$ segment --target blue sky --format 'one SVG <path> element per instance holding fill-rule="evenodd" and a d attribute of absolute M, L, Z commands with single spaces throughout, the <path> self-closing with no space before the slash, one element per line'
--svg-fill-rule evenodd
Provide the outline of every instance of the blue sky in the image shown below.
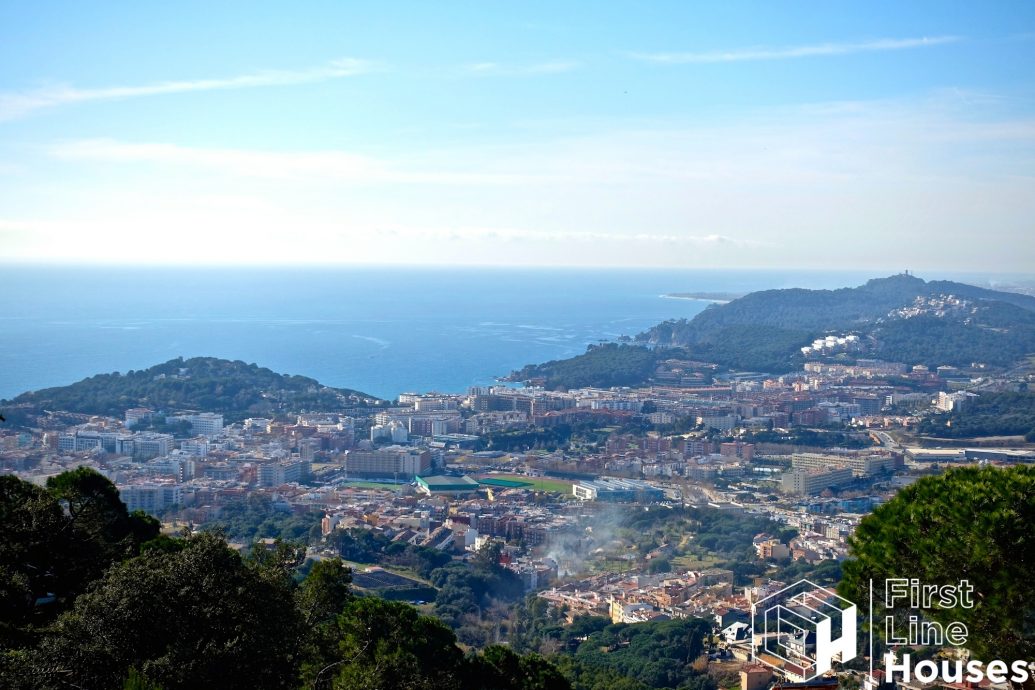
<path fill-rule="evenodd" d="M 844 268 L 1032 272 L 1035 260 L 1035 5 L 1027 2 L 965 3 L 310 3 L 288 10 L 283 3 L 67 3 L 0 4 L 0 260 L 98 263 L 383 263 Z"/>

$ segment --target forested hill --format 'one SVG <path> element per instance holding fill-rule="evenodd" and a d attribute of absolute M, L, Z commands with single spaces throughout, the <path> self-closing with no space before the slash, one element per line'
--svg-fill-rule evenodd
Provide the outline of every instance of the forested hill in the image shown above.
<path fill-rule="evenodd" d="M 589 347 L 586 353 L 562 360 L 554 360 L 539 364 L 530 364 L 510 374 L 506 380 L 519 381 L 542 379 L 545 386 L 550 389 L 562 389 L 592 386 L 603 387 L 638 385 L 649 378 L 657 365 L 658 357 L 657 352 L 643 346 L 623 345 L 610 343 Z"/>
<path fill-rule="evenodd" d="M 222 413 L 229 423 L 251 416 L 266 416 L 277 413 L 323 410 L 332 411 L 347 406 L 377 403 L 377 398 L 354 390 L 329 388 L 308 377 L 280 374 L 253 364 L 208 357 L 178 358 L 143 370 L 97 375 L 66 386 L 45 389 L 20 395 L 4 404 L 27 408 L 68 411 L 87 414 L 120 415 L 128 408 L 143 407 L 164 411 L 187 410 Z"/>
<path fill-rule="evenodd" d="M 1035 351 L 1035 297 L 997 291 L 950 281 L 925 281 L 912 275 L 900 275 L 871 280 L 861 287 L 832 290 L 783 289 L 756 292 L 722 305 L 712 305 L 689 321 L 683 319 L 664 322 L 637 336 L 636 341 L 664 346 L 686 346 L 696 357 L 733 367 L 781 372 L 799 368 L 802 362 L 801 347 L 826 334 L 855 333 L 861 336 L 867 348 L 866 356 L 911 363 L 965 365 L 976 361 L 1005 366 Z M 950 296 L 963 303 L 944 308 L 938 304 Z"/>
<path fill-rule="evenodd" d="M 688 342 L 721 328 L 739 325 L 759 325 L 808 331 L 855 327 L 868 324 L 887 315 L 892 310 L 909 306 L 919 297 L 947 295 L 982 301 L 994 300 L 1035 312 L 1035 297 L 1021 294 L 1001 292 L 950 281 L 925 281 L 914 276 L 904 274 L 869 281 L 861 287 L 830 290 L 782 289 L 754 292 L 725 304 L 711 306 L 690 320 L 668 321 L 640 335 L 639 340 L 656 340 L 653 336 L 671 333 L 676 341 L 686 338 Z M 666 329 L 666 324 L 685 324 L 692 328 L 682 330 Z"/>

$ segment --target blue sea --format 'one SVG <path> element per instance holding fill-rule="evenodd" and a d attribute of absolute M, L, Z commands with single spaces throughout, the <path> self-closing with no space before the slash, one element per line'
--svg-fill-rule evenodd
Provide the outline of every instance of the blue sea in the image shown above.
<path fill-rule="evenodd" d="M 0 273 L 0 398 L 10 398 L 24 391 L 68 384 L 93 374 L 144 368 L 176 357 L 213 356 L 256 363 L 279 372 L 313 377 L 326 385 L 351 388 L 388 399 L 407 391 L 463 392 L 470 386 L 485 385 L 523 365 L 577 355 L 590 344 L 640 332 L 662 320 L 695 316 L 707 302 L 663 297 L 673 292 L 742 292 L 781 287 L 833 288 L 859 285 L 879 273 L 776 271 L 447 268 L 147 268 L 6 266 Z"/>

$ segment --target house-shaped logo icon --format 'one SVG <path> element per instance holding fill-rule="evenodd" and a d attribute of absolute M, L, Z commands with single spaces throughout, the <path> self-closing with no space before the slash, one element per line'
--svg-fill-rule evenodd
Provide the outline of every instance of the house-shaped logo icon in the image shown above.
<path fill-rule="evenodd" d="M 761 598 L 752 605 L 752 660 L 772 668 L 793 681 L 805 681 L 827 673 L 834 661 L 845 662 L 857 655 L 857 636 L 856 632 L 857 608 L 855 604 L 839 596 L 832 590 L 803 579 L 795 583 Z"/>

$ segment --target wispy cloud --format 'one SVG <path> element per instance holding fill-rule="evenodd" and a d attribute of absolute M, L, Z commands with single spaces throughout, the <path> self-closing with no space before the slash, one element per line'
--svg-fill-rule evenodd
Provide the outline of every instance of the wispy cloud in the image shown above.
<path fill-rule="evenodd" d="M 556 74 L 574 71 L 580 67 L 580 62 L 566 60 L 555 60 L 524 65 L 516 65 L 493 62 L 485 62 L 471 63 L 463 66 L 463 71 L 468 74 L 486 76 L 526 76 Z"/>
<path fill-rule="evenodd" d="M 126 142 L 107 139 L 91 139 L 61 143 L 50 148 L 51 155 L 61 159 L 194 166 L 226 172 L 247 177 L 280 178 L 294 177 L 301 174 L 322 176 L 337 179 L 366 179 L 384 176 L 387 172 L 382 164 L 371 158 L 338 151 L 292 152 L 187 147 L 165 143 L 144 143 Z"/>
<path fill-rule="evenodd" d="M 374 68 L 371 62 L 353 58 L 341 58 L 316 67 L 299 70 L 265 70 L 233 77 L 158 82 L 149 84 L 126 86 L 111 86 L 95 88 L 81 88 L 70 86 L 55 86 L 26 91 L 0 93 L 0 121 L 10 120 L 25 116 L 37 110 L 82 102 L 116 100 L 177 93 L 294 85 L 319 82 L 353 76 L 369 72 Z"/>
<path fill-rule="evenodd" d="M 828 43 L 772 48 L 761 47 L 738 49 L 728 51 L 629 53 L 630 57 L 642 61 L 666 64 L 698 64 L 778 60 L 826 56 L 835 56 L 859 53 L 895 51 L 929 47 L 959 42 L 961 37 L 948 35 L 943 36 L 897 39 L 880 39 L 862 42 Z"/>
<path fill-rule="evenodd" d="M 408 229 L 404 232 L 396 231 L 397 234 L 414 233 L 428 237 L 462 242 L 477 241 L 486 241 L 562 243 L 581 243 L 674 244 L 700 246 L 726 245 L 738 247 L 759 246 L 764 243 L 717 234 L 700 235 L 691 233 L 681 234 L 673 233 L 567 231 L 546 231 L 506 228 L 456 228 L 440 229 Z"/>
<path fill-rule="evenodd" d="M 356 182 L 383 182 L 474 185 L 514 183 L 540 177 L 521 173 L 459 170 L 443 167 L 420 168 L 374 157 L 337 150 L 297 151 L 279 151 L 188 147 L 166 143 L 141 143 L 104 139 L 90 139 L 60 143 L 49 148 L 49 154 L 59 159 L 72 160 L 187 166 L 248 178 L 310 180 L 340 180 Z"/>

